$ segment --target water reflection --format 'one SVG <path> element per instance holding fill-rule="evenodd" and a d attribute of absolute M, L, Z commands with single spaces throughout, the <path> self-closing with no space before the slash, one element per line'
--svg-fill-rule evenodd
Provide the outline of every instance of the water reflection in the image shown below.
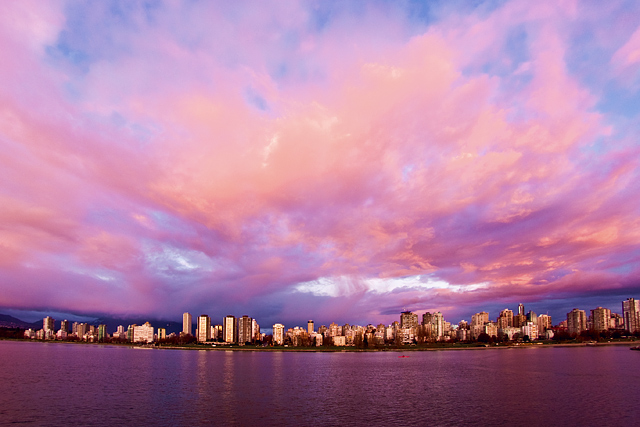
<path fill-rule="evenodd" d="M 552 425 L 633 424 L 640 415 L 637 402 L 640 397 L 638 355 L 625 348 L 553 348 L 549 349 L 411 352 L 409 358 L 400 358 L 398 353 L 274 353 L 254 352 L 133 350 L 128 348 L 4 342 L 0 341 L 0 420 L 4 423 L 26 423 L 58 425 L 297 425 L 385 425 L 401 423 L 405 425 Z M 41 409 L 42 401 L 56 401 L 62 395 L 83 405 L 50 405 L 44 413 Z M 71 373 L 51 366 L 74 366 Z"/>

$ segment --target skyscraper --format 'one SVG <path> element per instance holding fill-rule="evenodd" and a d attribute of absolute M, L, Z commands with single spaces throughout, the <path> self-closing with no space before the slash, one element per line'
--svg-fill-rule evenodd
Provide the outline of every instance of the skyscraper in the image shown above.
<path fill-rule="evenodd" d="M 509 309 L 505 309 L 501 311 L 499 316 L 497 320 L 499 327 L 500 328 L 505 329 L 508 327 L 512 327 L 513 325 L 513 311 Z"/>
<path fill-rule="evenodd" d="M 518 315 L 525 315 L 525 309 L 523 304 L 521 303 L 519 304 L 518 305 Z"/>
<path fill-rule="evenodd" d="M 186 312 L 183 315 L 183 327 L 182 331 L 184 335 L 185 334 L 191 335 L 192 333 L 192 316 L 190 313 Z"/>
<path fill-rule="evenodd" d="M 273 325 L 273 343 L 276 345 L 283 345 L 284 341 L 284 325 L 279 323 Z"/>
<path fill-rule="evenodd" d="M 431 325 L 432 318 L 432 314 L 429 312 L 425 312 L 422 317 L 422 326 Z"/>
<path fill-rule="evenodd" d="M 432 316 L 432 333 L 435 338 L 439 341 L 444 335 L 444 320 L 442 312 L 435 312 Z"/>
<path fill-rule="evenodd" d="M 592 328 L 595 331 L 601 332 L 602 331 L 606 331 L 610 328 L 611 313 L 610 309 L 599 307 L 591 310 Z"/>
<path fill-rule="evenodd" d="M 246 315 L 244 315 L 237 319 L 238 331 L 238 345 L 244 345 L 253 341 L 252 336 L 252 318 Z"/>
<path fill-rule="evenodd" d="M 586 314 L 584 310 L 580 310 L 576 308 L 567 314 L 567 331 L 571 334 L 580 334 L 582 331 L 587 330 L 587 319 Z"/>
<path fill-rule="evenodd" d="M 552 321 L 551 316 L 550 316 L 546 314 L 542 314 L 537 317 L 538 321 L 538 331 L 540 335 L 544 334 L 546 330 L 550 329 L 552 326 Z"/>
<path fill-rule="evenodd" d="M 68 333 L 69 331 L 69 324 L 68 320 L 64 319 L 66 320 L 61 321 L 61 325 L 60 329 Z"/>
<path fill-rule="evenodd" d="M 237 337 L 236 318 L 231 315 L 227 315 L 223 320 L 223 342 L 231 344 L 237 342 Z"/>
<path fill-rule="evenodd" d="M 45 331 L 49 330 L 53 331 L 54 329 L 54 323 L 55 323 L 54 319 L 48 316 L 43 319 L 43 328 Z"/>
<path fill-rule="evenodd" d="M 98 340 L 99 342 L 103 342 L 108 338 L 107 327 L 105 324 L 102 324 L 98 326 Z"/>
<path fill-rule="evenodd" d="M 418 315 L 413 313 L 409 311 L 404 311 L 406 312 L 402 312 L 400 318 L 400 322 L 401 328 L 416 328 L 418 325 Z"/>
<path fill-rule="evenodd" d="M 640 301 L 637 301 L 633 298 L 629 298 L 622 302 L 622 306 L 624 322 L 624 328 L 631 333 L 638 332 L 640 331 Z"/>
<path fill-rule="evenodd" d="M 197 318 L 197 323 L 198 329 L 196 338 L 198 342 L 203 342 L 210 341 L 211 336 L 210 319 L 208 315 L 203 314 Z"/>
<path fill-rule="evenodd" d="M 256 320 L 256 318 L 252 319 L 252 338 L 253 342 L 261 340 L 260 326 Z"/>
<path fill-rule="evenodd" d="M 308 324 L 307 331 L 310 335 L 311 334 L 314 332 L 314 321 L 312 320 L 308 320 Z"/>

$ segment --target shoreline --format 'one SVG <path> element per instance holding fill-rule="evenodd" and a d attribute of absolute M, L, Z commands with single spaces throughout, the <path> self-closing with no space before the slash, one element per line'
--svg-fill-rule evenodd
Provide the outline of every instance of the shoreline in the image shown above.
<path fill-rule="evenodd" d="M 124 347 L 135 349 L 156 350 L 216 351 L 247 352 L 285 352 L 330 353 L 392 352 L 454 351 L 469 350 L 497 350 L 543 348 L 597 347 L 614 346 L 627 346 L 631 347 L 638 344 L 640 340 L 603 342 L 561 343 L 523 343 L 507 345 L 472 345 L 428 346 L 412 346 L 400 348 L 371 348 L 337 347 L 322 348 L 306 347 L 288 347 L 216 346 L 207 345 L 199 346 L 171 346 L 141 345 L 130 343 L 96 343 L 72 341 L 40 340 L 32 340 L 1 338 L 0 341 L 25 342 L 35 342 L 47 344 L 64 344 Z"/>

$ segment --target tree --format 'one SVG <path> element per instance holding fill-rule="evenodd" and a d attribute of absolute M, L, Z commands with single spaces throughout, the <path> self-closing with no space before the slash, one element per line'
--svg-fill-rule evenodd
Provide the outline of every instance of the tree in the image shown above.
<path fill-rule="evenodd" d="M 483 343 L 490 343 L 491 341 L 491 336 L 490 336 L 486 333 L 483 332 L 478 336 L 477 341 Z"/>
<path fill-rule="evenodd" d="M 399 348 L 403 346 L 403 338 L 399 332 L 400 331 L 396 332 L 394 340 L 394 344 L 396 348 Z"/>

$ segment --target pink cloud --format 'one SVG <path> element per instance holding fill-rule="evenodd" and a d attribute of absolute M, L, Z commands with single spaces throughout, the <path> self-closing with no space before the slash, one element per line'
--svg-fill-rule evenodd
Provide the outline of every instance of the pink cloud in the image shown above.
<path fill-rule="evenodd" d="M 202 9 L 160 7 L 152 21 L 134 7 L 127 24 L 101 24 L 105 9 L 87 11 L 86 21 L 96 24 L 95 38 L 76 43 L 91 50 L 83 67 L 45 52 L 55 46 L 65 25 L 65 15 L 55 6 L 13 11 L 19 21 L 33 26 L 3 26 L 0 42 L 16 59 L 0 72 L 6 83 L 0 89 L 1 238 L 0 263 L 9 282 L 2 305 L 16 307 L 35 305 L 60 309 L 154 313 L 212 307 L 253 307 L 264 299 L 273 302 L 272 314 L 293 315 L 302 300 L 340 318 L 352 308 L 363 318 L 403 304 L 428 304 L 436 310 L 503 298 L 540 298 L 558 293 L 615 289 L 629 274 L 613 272 L 637 260 L 637 153 L 631 142 L 612 149 L 617 140 L 604 112 L 598 112 L 598 95 L 573 73 L 567 58 L 572 47 L 567 24 L 582 17 L 580 8 L 571 2 L 532 8 L 527 2 L 511 2 L 489 14 L 464 13 L 443 19 L 419 34 L 410 35 L 401 16 L 370 7 L 357 18 L 343 13 L 322 30 L 312 29 L 310 11 L 297 2 L 276 10 L 210 7 Z M 450 288 L 417 287 L 383 292 L 368 287 L 371 279 L 394 280 L 410 276 L 430 277 L 448 283 Z M 339 298 L 302 291 L 298 285 L 323 278 L 337 282 Z M 632 68 L 635 33 L 611 59 L 617 70 Z M 518 60 L 505 46 L 514 30 L 526 31 L 526 50 Z M 60 297 L 50 290 L 39 292 L 39 281 L 48 275 L 65 291 Z M 599 152 L 594 146 L 601 139 L 611 144 Z"/>

